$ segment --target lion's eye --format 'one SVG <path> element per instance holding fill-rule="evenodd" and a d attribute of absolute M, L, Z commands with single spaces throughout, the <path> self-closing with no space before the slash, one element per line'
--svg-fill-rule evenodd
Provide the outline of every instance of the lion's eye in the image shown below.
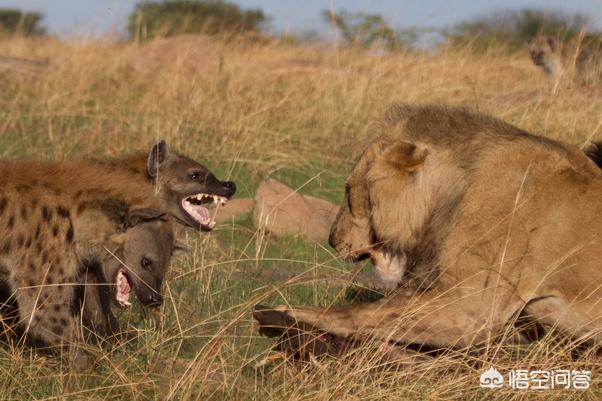
<path fill-rule="evenodd" d="M 140 262 L 142 267 L 147 270 L 151 270 L 152 268 L 152 262 L 149 258 L 145 257 L 143 257 Z"/>

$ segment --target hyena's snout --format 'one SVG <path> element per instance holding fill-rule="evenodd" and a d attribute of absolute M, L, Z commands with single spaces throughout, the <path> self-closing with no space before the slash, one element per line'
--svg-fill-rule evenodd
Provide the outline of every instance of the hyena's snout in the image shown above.
<path fill-rule="evenodd" d="M 235 183 L 231 181 L 221 181 L 212 176 L 206 181 L 206 190 L 210 193 L 225 197 L 229 199 L 235 194 L 237 188 Z"/>
<path fill-rule="evenodd" d="M 222 182 L 222 186 L 225 192 L 227 197 L 231 197 L 235 194 L 236 190 L 236 185 L 234 182 L 230 181 L 224 181 L 226 182 Z"/>
<path fill-rule="evenodd" d="M 138 286 L 137 291 L 137 295 L 140 302 L 146 307 L 152 308 L 161 306 L 163 302 L 163 298 L 161 294 L 161 282 L 158 280 L 149 279 L 145 280 L 145 284 Z"/>
<path fill-rule="evenodd" d="M 154 292 L 153 292 L 148 295 L 147 300 L 145 304 L 145 306 L 150 307 L 152 308 L 161 306 L 163 302 L 163 298 L 161 294 Z"/>

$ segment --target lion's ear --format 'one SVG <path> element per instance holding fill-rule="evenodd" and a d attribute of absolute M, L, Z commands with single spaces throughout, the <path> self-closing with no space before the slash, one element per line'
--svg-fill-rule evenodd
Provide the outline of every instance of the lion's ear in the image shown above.
<path fill-rule="evenodd" d="M 419 169 L 423 165 L 428 153 L 427 149 L 423 146 L 414 144 L 407 142 L 399 142 L 385 150 L 385 151 L 382 155 L 382 160 L 388 164 L 402 170 L 411 172 Z"/>

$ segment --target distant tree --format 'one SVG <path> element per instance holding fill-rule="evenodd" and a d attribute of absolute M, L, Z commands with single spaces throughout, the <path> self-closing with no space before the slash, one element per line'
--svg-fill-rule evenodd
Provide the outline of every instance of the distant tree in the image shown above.
<path fill-rule="evenodd" d="M 569 14 L 559 11 L 547 11 L 532 9 L 496 11 L 488 15 L 458 24 L 445 33 L 448 41 L 455 45 L 472 43 L 474 50 L 484 50 L 493 45 L 504 45 L 513 50 L 521 48 L 526 40 L 538 34 L 552 35 L 562 41 L 567 41 L 583 33 L 588 30 L 589 19 L 581 14 Z"/>
<path fill-rule="evenodd" d="M 42 14 L 37 12 L 27 12 L 15 9 L 0 9 L 0 35 L 10 35 L 17 34 L 25 36 L 33 36 L 45 34 L 45 29 L 40 25 L 43 18 Z"/>
<path fill-rule="evenodd" d="M 408 47 L 416 38 L 415 32 L 411 30 L 397 31 L 380 15 L 376 14 L 354 13 L 342 12 L 333 14 L 326 9 L 322 14 L 325 21 L 331 24 L 333 23 L 341 34 L 343 41 L 349 45 L 357 46 L 370 47 L 374 45 L 381 45 L 390 50 L 399 48 Z"/>
<path fill-rule="evenodd" d="M 267 18 L 260 9 L 248 10 L 241 10 L 237 5 L 224 1 L 209 1 L 173 0 L 171 1 L 158 1 L 150 2 L 142 1 L 138 3 L 134 11 L 129 18 L 128 29 L 130 36 L 145 38 L 173 36 L 179 34 L 192 33 L 215 34 L 225 32 L 258 32 Z"/>

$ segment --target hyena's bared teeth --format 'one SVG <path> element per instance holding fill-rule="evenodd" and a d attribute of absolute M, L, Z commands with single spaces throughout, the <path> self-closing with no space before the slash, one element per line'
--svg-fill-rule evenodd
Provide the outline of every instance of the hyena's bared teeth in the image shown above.
<path fill-rule="evenodd" d="M 216 205 L 224 205 L 227 203 L 228 199 L 225 197 L 217 195 L 204 194 L 200 193 L 200 194 L 193 195 L 185 200 L 189 203 L 193 203 L 193 201 L 195 201 L 203 203 L 208 203 L 206 202 L 212 203 Z"/>

